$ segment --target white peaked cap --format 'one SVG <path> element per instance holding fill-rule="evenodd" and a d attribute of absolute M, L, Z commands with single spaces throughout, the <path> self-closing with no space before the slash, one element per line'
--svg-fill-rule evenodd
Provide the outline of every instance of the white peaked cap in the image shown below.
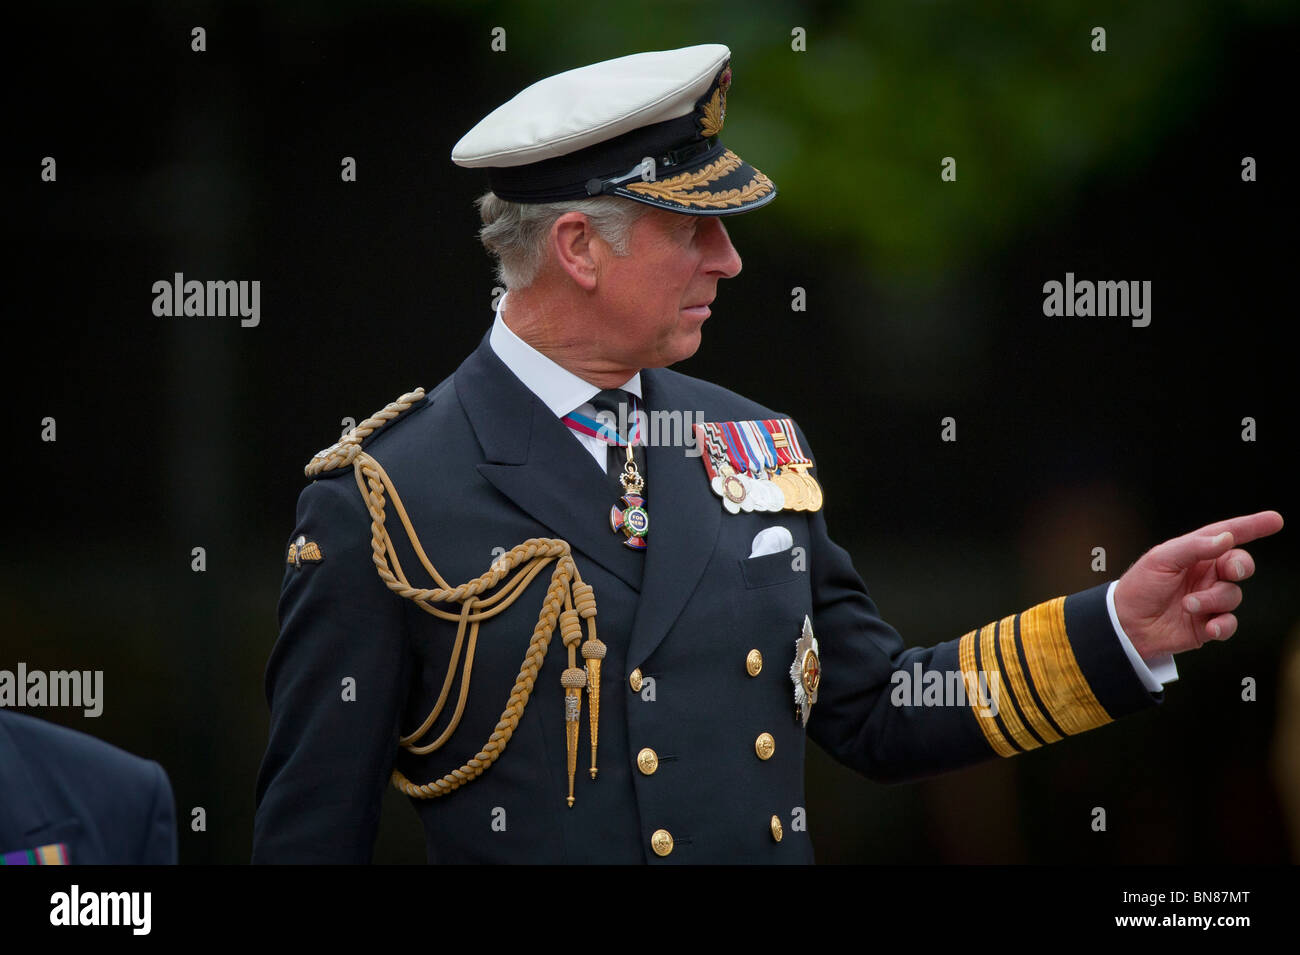
<path fill-rule="evenodd" d="M 487 115 L 454 146 L 451 159 L 460 166 L 486 169 L 494 193 L 506 200 L 529 203 L 561 201 L 599 195 L 617 195 L 673 211 L 694 214 L 724 215 L 747 211 L 773 199 L 777 191 L 769 179 L 718 142 L 732 78 L 730 49 L 720 44 L 704 44 L 674 50 L 638 53 L 566 71 L 538 81 Z"/>

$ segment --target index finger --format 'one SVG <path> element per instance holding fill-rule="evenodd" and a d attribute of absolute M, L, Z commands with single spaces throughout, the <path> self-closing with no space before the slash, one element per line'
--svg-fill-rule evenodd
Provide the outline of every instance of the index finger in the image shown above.
<path fill-rule="evenodd" d="M 1272 535 L 1283 527 L 1283 519 L 1280 512 L 1269 510 L 1216 522 L 1183 536 L 1190 537 L 1216 536 L 1226 531 L 1232 534 L 1233 546 L 1239 546 L 1260 538 Z"/>

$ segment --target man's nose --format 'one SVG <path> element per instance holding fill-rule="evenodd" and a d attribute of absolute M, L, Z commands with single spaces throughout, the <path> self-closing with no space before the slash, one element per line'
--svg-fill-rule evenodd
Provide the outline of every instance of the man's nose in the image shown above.
<path fill-rule="evenodd" d="M 739 274 L 742 268 L 742 260 L 730 239 L 727 231 L 719 216 L 706 216 L 707 223 L 703 227 L 706 231 L 707 252 L 704 264 L 707 271 L 720 274 L 722 278 L 732 278 Z"/>

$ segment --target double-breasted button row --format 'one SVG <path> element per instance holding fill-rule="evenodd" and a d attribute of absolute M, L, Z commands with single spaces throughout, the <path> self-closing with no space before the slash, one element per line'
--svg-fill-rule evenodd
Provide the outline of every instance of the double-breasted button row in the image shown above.
<path fill-rule="evenodd" d="M 638 770 L 645 776 L 653 775 L 658 770 L 659 762 L 657 753 L 651 747 L 644 747 L 638 753 L 636 759 Z M 671 835 L 666 829 L 658 829 L 651 836 L 651 849 L 657 856 L 666 857 L 673 851 L 674 843 Z M 766 761 L 775 754 L 775 739 L 771 733 L 763 732 L 755 740 L 755 752 L 759 759 Z M 756 648 L 749 651 L 745 659 L 745 669 L 749 676 L 756 677 L 762 672 L 763 660 L 761 651 Z M 771 815 L 769 825 L 769 830 L 774 841 L 779 843 L 783 838 L 784 832 L 780 817 Z M 629 686 L 633 692 L 639 692 L 643 684 L 643 675 L 638 667 L 629 676 Z"/>
<path fill-rule="evenodd" d="M 755 742 L 755 750 L 760 760 L 767 760 L 774 754 L 775 742 L 773 737 L 770 733 L 764 732 L 758 736 Z M 763 659 L 761 651 L 756 648 L 749 651 L 746 657 L 745 664 L 747 673 L 752 677 L 758 676 L 763 666 Z"/>
<path fill-rule="evenodd" d="M 755 752 L 759 759 L 765 761 L 771 758 L 775 751 L 775 741 L 773 735 L 767 732 L 763 732 L 755 739 Z M 762 669 L 763 663 L 762 653 L 757 649 L 752 649 L 746 657 L 746 671 L 752 677 L 758 676 Z M 771 815 L 769 825 L 769 830 L 774 841 L 779 843 L 782 839 L 784 834 L 780 818 L 776 815 Z"/>
<path fill-rule="evenodd" d="M 763 657 L 761 651 L 756 648 L 750 650 L 745 659 L 745 668 L 749 676 L 756 677 L 761 673 L 763 666 Z M 638 667 L 629 676 L 629 684 L 633 692 L 639 692 L 643 682 L 643 674 Z"/>
<path fill-rule="evenodd" d="M 673 851 L 673 838 L 666 829 L 658 829 L 651 835 L 651 849 L 657 856 L 666 857 Z M 649 776 L 657 771 L 659 763 L 657 754 L 651 747 L 644 747 L 638 753 L 636 759 L 637 768 L 644 775 Z M 633 692 L 639 692 L 643 684 L 643 674 L 638 667 L 629 676 L 629 686 Z"/>

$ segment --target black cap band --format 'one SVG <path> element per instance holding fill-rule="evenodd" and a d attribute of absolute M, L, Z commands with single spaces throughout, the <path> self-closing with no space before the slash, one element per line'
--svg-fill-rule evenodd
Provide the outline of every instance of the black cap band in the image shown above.
<path fill-rule="evenodd" d="M 623 176 L 649 156 L 656 162 L 656 172 L 696 162 L 718 148 L 717 137 L 702 138 L 694 113 L 634 130 L 615 138 L 563 156 L 515 167 L 493 167 L 488 169 L 488 179 L 493 192 L 503 200 L 524 203 L 540 203 L 589 198 L 588 185 L 591 180 L 601 181 Z"/>

